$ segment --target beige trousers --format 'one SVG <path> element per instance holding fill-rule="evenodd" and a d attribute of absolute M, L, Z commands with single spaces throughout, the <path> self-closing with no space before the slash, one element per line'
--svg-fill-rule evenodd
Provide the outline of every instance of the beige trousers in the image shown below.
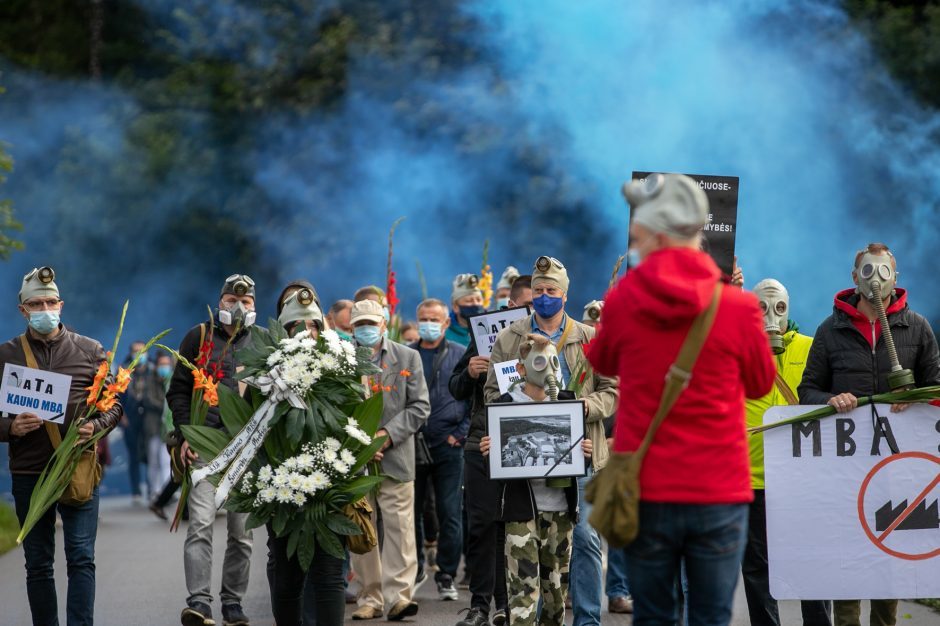
<path fill-rule="evenodd" d="M 363 586 L 358 605 L 363 606 L 367 605 L 384 612 L 390 609 L 400 601 L 412 601 L 413 587 L 418 569 L 414 525 L 414 481 L 402 483 L 389 478 L 382 482 L 378 494 L 369 496 L 369 501 L 373 508 L 372 520 L 378 529 L 376 515 L 381 509 L 384 533 L 381 551 L 377 548 L 364 555 L 351 554 L 351 563 Z"/>

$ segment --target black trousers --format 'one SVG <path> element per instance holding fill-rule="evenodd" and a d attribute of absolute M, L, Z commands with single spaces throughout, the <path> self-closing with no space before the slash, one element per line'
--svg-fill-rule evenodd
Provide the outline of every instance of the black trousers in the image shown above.
<path fill-rule="evenodd" d="M 498 611 L 508 606 L 506 579 L 505 528 L 502 522 L 497 521 L 499 496 L 498 482 L 489 480 L 486 461 L 478 451 L 464 450 L 464 480 L 466 512 L 468 522 L 466 567 L 470 577 L 471 606 L 480 609 L 489 614 L 491 600 Z"/>
<path fill-rule="evenodd" d="M 301 567 L 296 555 L 287 558 L 287 538 L 278 538 L 268 523 L 268 563 L 267 572 L 271 595 L 272 610 L 277 626 L 302 626 L 304 609 L 304 589 L 307 573 Z M 345 593 L 343 573 L 344 560 L 335 558 L 317 545 L 310 569 L 313 584 L 316 624 L 320 626 L 340 625 L 344 622 L 345 604 Z"/>
<path fill-rule="evenodd" d="M 754 502 L 750 505 L 748 537 L 742 564 L 742 572 L 751 626 L 781 626 L 777 601 L 770 595 L 766 519 L 766 503 L 764 490 L 754 490 Z M 801 607 L 804 626 L 832 626 L 832 607 L 830 601 L 801 601 Z"/>

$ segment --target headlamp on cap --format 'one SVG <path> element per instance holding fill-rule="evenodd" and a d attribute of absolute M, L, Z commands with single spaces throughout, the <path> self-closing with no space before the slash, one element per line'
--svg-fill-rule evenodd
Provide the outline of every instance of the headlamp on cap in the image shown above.
<path fill-rule="evenodd" d="M 547 272 L 554 266 L 559 269 L 564 269 L 564 265 L 558 260 L 552 257 L 545 256 L 541 256 L 536 260 L 535 267 L 539 272 Z"/>
<path fill-rule="evenodd" d="M 472 288 L 478 287 L 477 286 L 479 282 L 479 278 L 475 275 L 470 275 L 467 279 L 467 284 Z"/>
<path fill-rule="evenodd" d="M 591 319 L 596 321 L 600 319 L 601 311 L 600 307 L 596 305 L 592 305 L 587 310 L 587 314 Z"/>
<path fill-rule="evenodd" d="M 309 289 L 304 288 L 297 292 L 297 300 L 301 305 L 308 306 L 314 302 L 314 297 L 312 293 Z"/>
<path fill-rule="evenodd" d="M 37 276 L 40 282 L 47 285 L 53 282 L 55 278 L 55 273 L 53 269 L 49 266 L 45 266 L 36 270 Z"/>
<path fill-rule="evenodd" d="M 246 296 L 255 297 L 255 283 L 250 276 L 243 274 L 233 274 L 227 278 L 223 287 L 222 295 L 231 294 L 240 297 Z"/>

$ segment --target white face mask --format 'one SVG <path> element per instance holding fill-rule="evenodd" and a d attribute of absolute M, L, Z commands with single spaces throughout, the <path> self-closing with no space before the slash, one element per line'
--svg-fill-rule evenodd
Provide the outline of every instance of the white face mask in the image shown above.
<path fill-rule="evenodd" d="M 857 292 L 870 301 L 874 301 L 875 297 L 872 285 L 876 283 L 880 286 L 880 294 L 882 299 L 889 296 L 895 288 L 898 273 L 894 269 L 891 257 L 886 254 L 877 255 L 866 252 L 861 258 L 855 271 L 858 282 Z"/>
<path fill-rule="evenodd" d="M 256 313 L 248 309 L 241 301 L 227 309 L 219 309 L 219 320 L 221 324 L 228 326 L 234 326 L 240 322 L 241 328 L 246 328 L 254 324 L 256 319 Z"/>

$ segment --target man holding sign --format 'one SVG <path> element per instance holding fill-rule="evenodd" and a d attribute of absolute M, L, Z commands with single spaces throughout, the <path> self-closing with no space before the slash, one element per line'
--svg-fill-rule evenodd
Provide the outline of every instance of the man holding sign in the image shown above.
<path fill-rule="evenodd" d="M 895 289 L 898 272 L 895 258 L 886 245 L 874 242 L 856 254 L 852 276 L 857 288 L 842 291 L 835 296 L 833 312 L 818 328 L 808 356 L 806 368 L 798 391 L 801 404 L 829 404 L 842 414 L 857 408 L 857 398 L 892 391 L 891 382 L 898 364 L 914 377 L 912 383 L 918 387 L 940 384 L 940 358 L 935 338 L 928 321 L 908 308 L 905 289 Z M 872 454 L 899 453 L 886 416 L 873 416 L 873 423 L 878 424 Z M 897 599 L 872 599 L 870 621 L 873 626 L 892 625 L 896 623 Z M 860 622 L 860 602 L 856 600 L 837 600 L 834 604 L 835 626 L 858 626 Z M 894 405 L 892 411 L 900 411 L 910 405 Z M 880 322 L 881 312 L 885 317 L 885 330 Z"/>
<path fill-rule="evenodd" d="M 501 395 L 494 365 L 518 356 L 520 347 L 530 333 L 543 335 L 555 344 L 561 364 L 562 378 L 559 388 L 579 390 L 578 397 L 585 401 L 586 419 L 585 437 L 595 442 L 592 459 L 593 472 L 605 466 L 608 456 L 603 419 L 614 412 L 618 394 L 615 379 L 600 376 L 591 371 L 584 354 L 583 345 L 593 340 L 595 330 L 568 316 L 565 310 L 569 281 L 566 268 L 556 259 L 542 255 L 536 261 L 532 276 L 533 314 L 513 323 L 498 335 L 492 353 L 485 389 L 486 400 L 494 403 Z M 581 518 L 574 532 L 571 562 L 571 596 L 574 613 L 573 625 L 600 624 L 601 590 L 597 583 L 602 577 L 600 540 L 595 530 L 586 522 L 591 508 L 583 496 L 584 488 L 591 475 L 590 470 L 587 476 L 579 479 L 579 504 Z"/>
<path fill-rule="evenodd" d="M 88 387 L 92 386 L 97 369 L 106 356 L 99 342 L 68 330 L 59 320 L 63 306 L 52 268 L 44 267 L 33 270 L 24 277 L 19 296 L 19 311 L 28 322 L 27 332 L 0 346 L 0 361 L 3 365 L 4 377 L 1 388 L 4 414 L 14 416 L 0 418 L 0 441 L 9 443 L 9 461 L 17 516 L 22 525 L 29 508 L 30 499 L 39 477 L 65 433 L 70 422 L 84 410 Z M 94 551 L 98 519 L 98 490 L 95 486 L 90 500 L 78 506 L 58 504 L 48 510 L 23 541 L 27 578 L 27 593 L 34 624 L 57 624 L 58 612 L 54 575 L 56 509 L 62 519 L 68 574 L 68 623 L 93 623 L 95 588 Z M 121 404 L 117 403 L 108 412 L 98 414 L 79 429 L 81 441 L 86 441 L 96 433 L 113 429 L 122 414 Z"/>

